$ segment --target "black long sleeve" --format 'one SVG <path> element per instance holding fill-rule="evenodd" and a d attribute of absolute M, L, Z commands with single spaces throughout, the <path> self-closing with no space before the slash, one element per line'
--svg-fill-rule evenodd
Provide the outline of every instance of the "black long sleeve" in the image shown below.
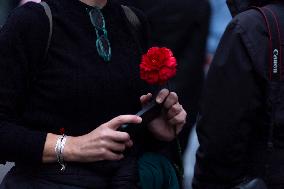
<path fill-rule="evenodd" d="M 7 22 L 1 30 L 0 35 L 0 118 L 0 159 L 12 161 L 37 162 L 41 162 L 43 148 L 46 136 L 45 132 L 32 131 L 25 127 L 21 121 L 21 112 L 25 107 L 25 102 L 28 101 L 27 92 L 31 79 L 30 77 L 32 68 L 43 55 L 45 43 L 44 39 L 47 37 L 48 25 L 48 20 L 44 17 L 44 13 L 42 8 L 35 4 L 30 4 L 23 8 L 19 8 L 11 14 Z M 35 22 L 38 27 L 32 27 Z"/>

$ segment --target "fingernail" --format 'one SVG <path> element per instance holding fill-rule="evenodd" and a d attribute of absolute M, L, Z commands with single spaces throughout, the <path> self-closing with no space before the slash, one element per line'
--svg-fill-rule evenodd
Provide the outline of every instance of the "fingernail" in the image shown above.
<path fill-rule="evenodd" d="M 159 97 L 156 99 L 157 103 L 162 103 L 162 99 Z"/>
<path fill-rule="evenodd" d="M 137 117 L 137 120 L 140 124 L 142 122 L 142 118 L 141 117 Z"/>

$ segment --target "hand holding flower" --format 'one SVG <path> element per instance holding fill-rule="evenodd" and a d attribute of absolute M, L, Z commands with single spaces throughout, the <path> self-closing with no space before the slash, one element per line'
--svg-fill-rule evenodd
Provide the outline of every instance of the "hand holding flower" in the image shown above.
<path fill-rule="evenodd" d="M 148 128 L 153 134 L 157 139 L 164 141 L 170 141 L 174 139 L 176 135 L 180 133 L 184 126 L 186 122 L 187 113 L 179 103 L 177 94 L 166 89 L 162 89 L 159 93 L 156 98 L 156 102 L 159 104 L 163 104 L 162 110 L 159 116 L 157 117 L 148 124 Z M 152 97 L 152 94 L 149 93 L 149 94 L 141 96 L 140 100 L 141 100 L 142 105 L 147 104 Z"/>
<path fill-rule="evenodd" d="M 151 100 L 152 94 L 145 95 L 141 97 L 141 102 L 144 108 L 135 115 L 137 115 L 143 118 L 143 123 L 148 125 L 151 132 L 159 139 L 165 141 L 170 141 L 174 139 L 176 135 L 181 131 L 185 122 L 186 117 L 186 113 L 178 101 L 178 97 L 175 92 L 170 92 L 166 89 L 164 89 L 159 92 L 155 100 Z M 167 83 L 169 79 L 170 79 L 176 75 L 176 70 L 177 64 L 176 59 L 173 55 L 172 51 L 167 48 L 151 47 L 147 53 L 142 56 L 142 60 L 140 66 L 140 75 L 141 79 L 145 81 L 151 85 L 163 85 Z M 129 125 L 124 125 L 119 129 L 126 132 L 128 128 L 129 130 Z"/>

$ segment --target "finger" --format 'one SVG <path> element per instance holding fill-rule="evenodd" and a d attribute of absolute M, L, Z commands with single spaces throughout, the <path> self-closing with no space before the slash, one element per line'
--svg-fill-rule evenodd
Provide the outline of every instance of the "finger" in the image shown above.
<path fill-rule="evenodd" d="M 170 92 L 170 93 L 166 99 L 164 103 L 164 108 L 169 109 L 175 104 L 178 103 L 178 97 L 176 93 L 174 92 Z"/>
<path fill-rule="evenodd" d="M 115 161 L 120 160 L 124 158 L 124 155 L 123 154 L 115 153 L 111 151 L 106 150 L 103 157 L 105 158 L 102 160 Z"/>
<path fill-rule="evenodd" d="M 126 124 L 140 124 L 142 122 L 142 118 L 138 116 L 134 115 L 122 115 L 117 117 L 116 117 L 108 122 L 106 123 L 107 127 L 108 127 L 113 130 L 117 130 L 121 125 Z"/>
<path fill-rule="evenodd" d="M 167 117 L 169 120 L 173 118 L 177 115 L 183 110 L 182 106 L 178 103 L 177 103 L 173 105 L 169 110 L 167 114 Z"/>
<path fill-rule="evenodd" d="M 109 141 L 107 144 L 106 148 L 114 152 L 120 153 L 124 152 L 126 148 L 126 144 L 124 143 L 120 143 L 113 141 Z"/>
<path fill-rule="evenodd" d="M 127 148 L 129 148 L 133 146 L 133 142 L 134 141 L 130 140 L 126 143 L 125 144 Z"/>
<path fill-rule="evenodd" d="M 176 134 L 178 134 L 183 130 L 184 124 L 180 124 L 176 125 Z"/>
<path fill-rule="evenodd" d="M 151 99 L 152 98 L 152 94 L 150 93 L 146 94 L 148 95 L 144 95 L 140 97 L 140 99 L 142 106 L 146 105 Z"/>
<path fill-rule="evenodd" d="M 110 130 L 112 131 L 109 133 L 109 138 L 110 140 L 122 143 L 126 143 L 130 141 L 130 135 L 127 133 L 126 132 L 114 131 Z"/>
<path fill-rule="evenodd" d="M 169 124 L 172 125 L 177 126 L 177 125 L 181 126 L 179 125 L 183 126 L 186 122 L 187 113 L 186 113 L 183 109 L 180 113 L 173 118 L 169 120 Z"/>
<path fill-rule="evenodd" d="M 168 89 L 162 89 L 159 93 L 156 98 L 156 102 L 159 104 L 163 103 L 169 94 L 170 93 Z"/>

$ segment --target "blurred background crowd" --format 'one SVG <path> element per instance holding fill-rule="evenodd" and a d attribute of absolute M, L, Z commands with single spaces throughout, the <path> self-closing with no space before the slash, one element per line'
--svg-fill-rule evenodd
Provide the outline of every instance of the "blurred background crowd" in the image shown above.
<path fill-rule="evenodd" d="M 198 141 L 195 132 L 194 126 L 197 118 L 200 99 L 203 86 L 203 82 L 211 62 L 220 39 L 227 25 L 231 19 L 229 11 L 226 4 L 226 0 L 154 0 L 116 0 L 123 4 L 134 7 L 143 11 L 147 17 L 151 28 L 152 43 L 157 46 L 164 46 L 172 49 L 177 59 L 179 64 L 177 77 L 172 82 L 173 89 L 179 94 L 180 100 L 184 107 L 189 113 L 189 118 L 186 126 L 180 137 L 183 154 L 185 169 L 185 188 L 190 189 L 195 159 L 195 153 L 198 146 Z M 0 0 L 0 26 L 4 24 L 10 12 L 15 8 L 25 3 L 30 0 Z M 0 181 L 13 164 L 8 164 L 4 166 L 0 166 Z M 38 2 L 41 0 L 34 0 L 33 1 Z"/>

